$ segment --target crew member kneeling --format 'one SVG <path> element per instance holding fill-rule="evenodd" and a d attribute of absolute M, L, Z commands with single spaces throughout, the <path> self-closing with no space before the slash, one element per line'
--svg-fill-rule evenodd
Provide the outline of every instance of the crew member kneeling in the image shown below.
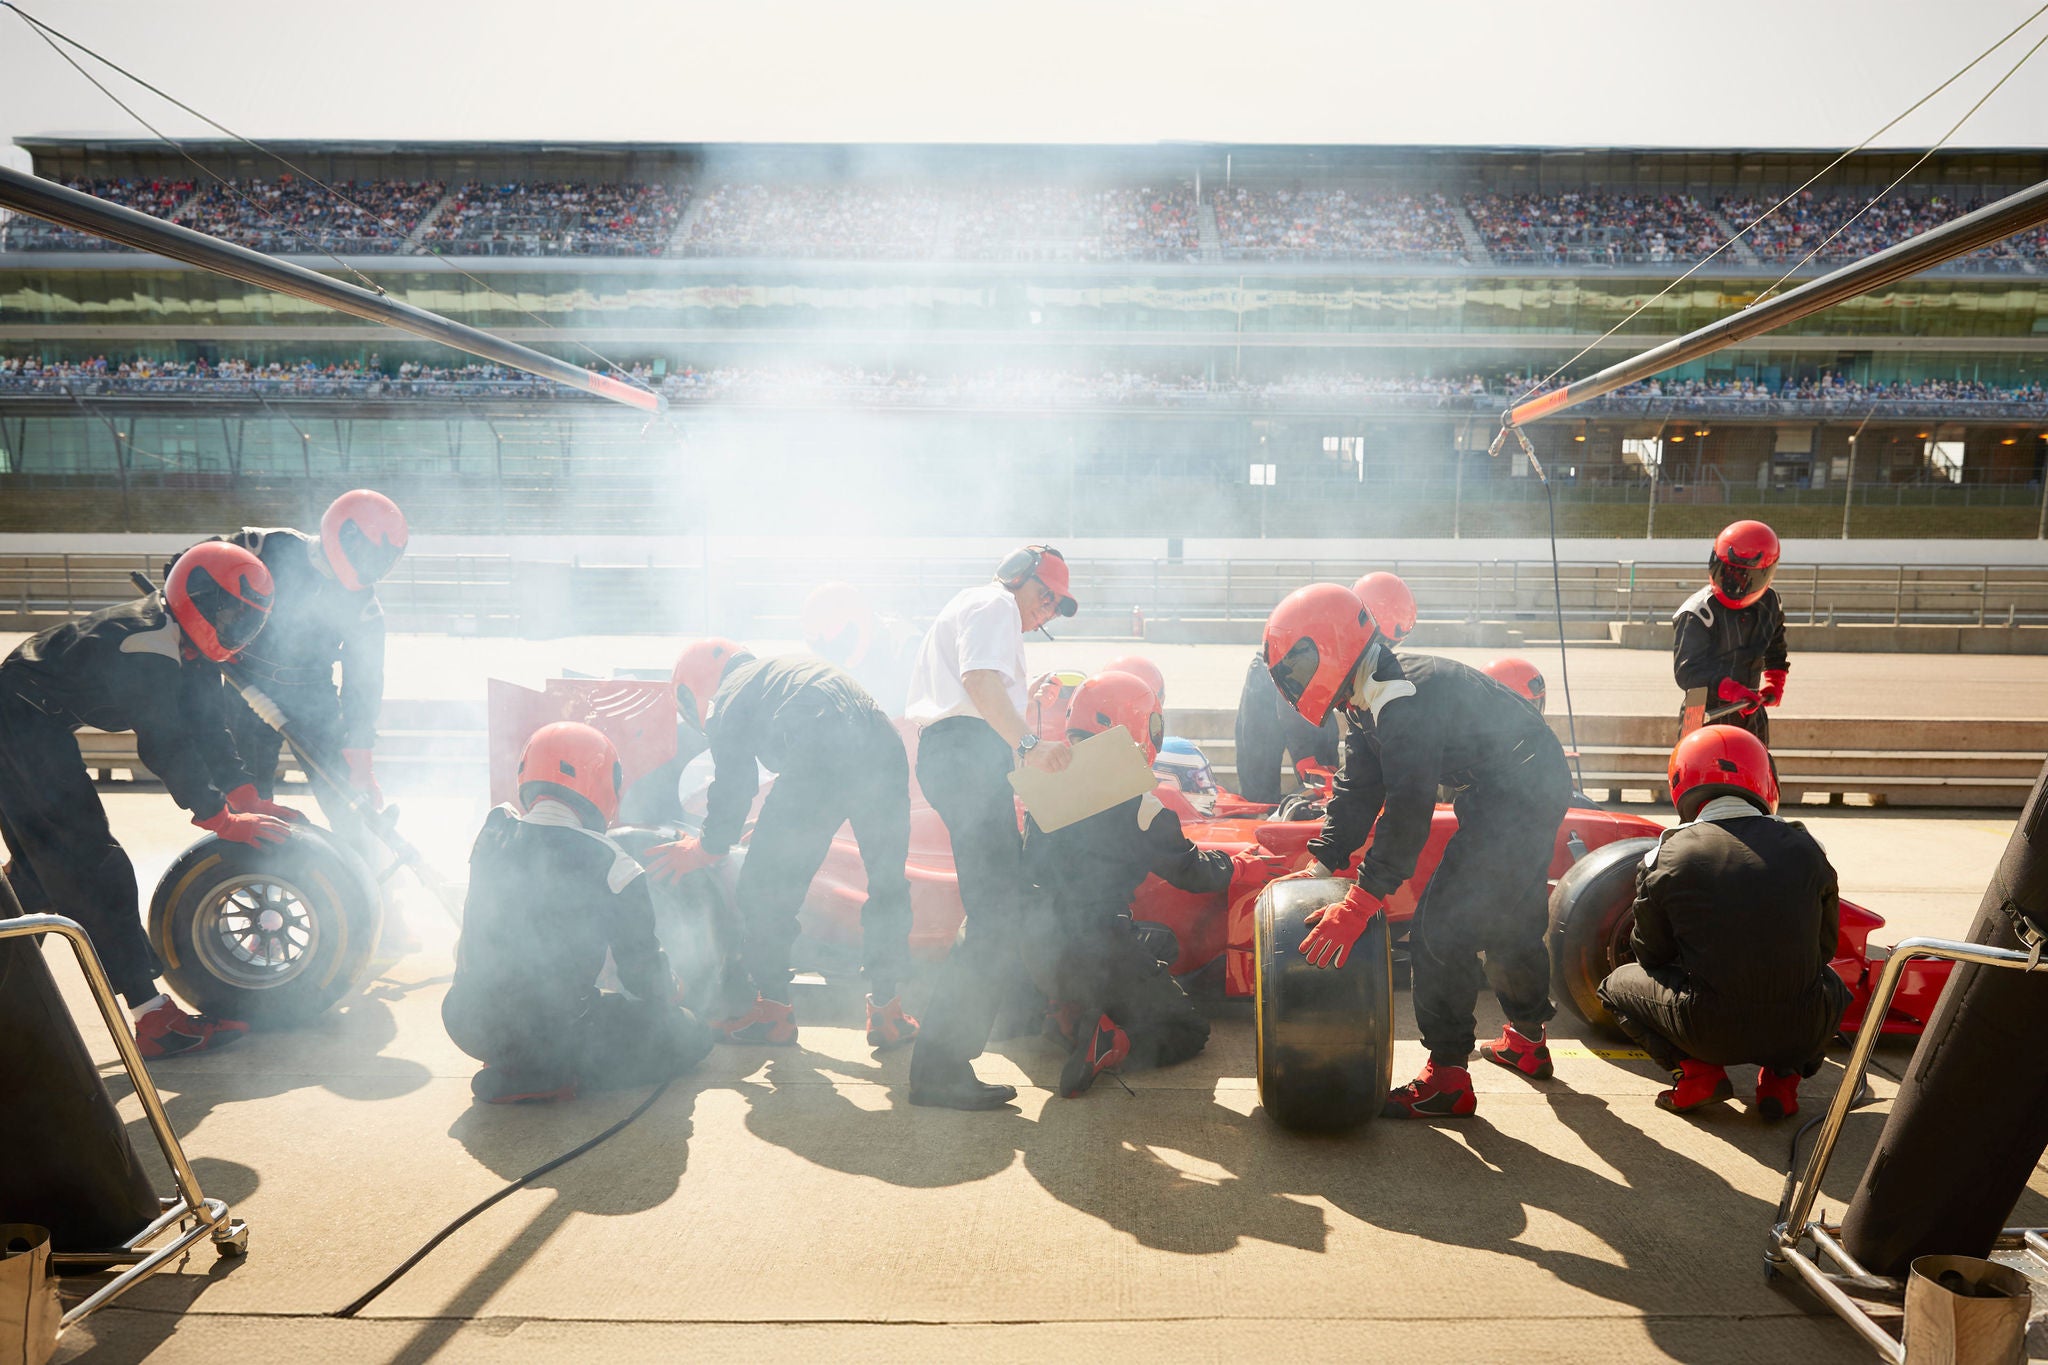
<path fill-rule="evenodd" d="M 1416 621 L 1413 597 L 1394 574 L 1373 574 L 1350 590 L 1334 584 L 1311 585 L 1284 599 L 1267 624 L 1264 647 L 1277 685 L 1308 720 L 1319 723 L 1332 704 L 1344 705 L 1351 729 L 1321 835 L 1308 844 L 1318 876 L 1345 866 L 1371 835 L 1355 884 L 1343 901 L 1315 913 L 1301 951 L 1315 967 L 1339 966 L 1389 894 L 1411 878 L 1430 832 L 1439 784 L 1454 791 L 1458 826 L 1416 907 L 1409 934 L 1415 1014 L 1430 1059 L 1416 1080 L 1390 1093 L 1382 1114 L 1403 1119 L 1468 1115 L 1477 1107 L 1466 1062 L 1475 1044 L 1477 991 L 1490 980 L 1508 1020 L 1501 1036 L 1480 1051 L 1489 1060 L 1539 1080 L 1552 1074 L 1544 1027 L 1556 1010 L 1548 995 L 1547 874 L 1557 831 L 1570 798 L 1570 778 L 1560 744 L 1525 698 L 1479 671 L 1447 659 L 1392 652 Z"/>
<path fill-rule="evenodd" d="M 578 1093 L 655 1083 L 685 1072 L 712 1049 L 714 1034 L 673 1001 L 675 983 L 655 933 L 652 905 L 640 865 L 604 833 L 618 804 L 622 773 L 613 744 L 594 728 L 570 721 L 542 727 L 528 742 L 519 766 L 517 804 L 492 809 L 471 853 L 469 885 L 454 977 L 441 1009 L 451 1041 L 486 1066 L 471 1081 L 474 1095 L 491 1103 L 569 1099 Z M 629 995 L 602 992 L 596 984 L 608 950 Z"/>
<path fill-rule="evenodd" d="M 1054 1005 L 1048 1028 L 1074 1049 L 1061 1073 L 1060 1094 L 1074 1098 L 1088 1089 L 1099 1074 L 1123 1064 L 1136 1068 L 1169 1065 L 1195 1056 L 1206 1046 L 1210 1025 L 1131 923 L 1132 896 L 1149 873 L 1191 894 L 1210 894 L 1227 888 L 1233 871 L 1229 854 L 1198 850 L 1183 832 L 1178 817 L 1147 793 L 1047 834 L 1028 821 L 1024 859 L 1035 883 L 1052 895 L 1050 932 L 1036 955 Z M 1106 672 L 1081 684 L 1070 700 L 1067 737 L 1076 742 L 1119 726 L 1132 736 L 1151 763 L 1163 733 L 1163 715 L 1156 697 L 1140 678 L 1120 672 Z"/>
<path fill-rule="evenodd" d="M 1796 1113 L 1798 1082 L 1818 1070 L 1850 996 L 1830 965 L 1838 940 L 1837 876 L 1821 847 L 1801 824 L 1776 818 L 1777 786 L 1763 742 L 1744 729 L 1714 724 L 1684 736 L 1672 753 L 1667 777 L 1683 824 L 1666 832 L 1639 869 L 1632 944 L 1635 960 L 1609 974 L 1598 991 L 1625 1031 L 1675 1077 L 1676 1085 L 1656 1097 L 1663 1108 L 1685 1113 L 1733 1096 L 1725 1066 L 1751 1062 L 1759 1066 L 1755 1106 L 1768 1119 Z"/>

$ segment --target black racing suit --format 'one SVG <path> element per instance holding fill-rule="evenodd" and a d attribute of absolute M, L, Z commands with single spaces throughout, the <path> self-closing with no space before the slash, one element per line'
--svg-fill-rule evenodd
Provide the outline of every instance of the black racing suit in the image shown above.
<path fill-rule="evenodd" d="M 1783 1073 L 1816 1074 L 1849 999 L 1848 989 L 1828 964 L 1837 950 L 1839 912 L 1836 874 L 1823 850 L 1801 824 L 1757 813 L 1732 818 L 1694 821 L 1666 832 L 1638 870 L 1632 962 L 1615 969 L 1598 990 L 1623 1027 L 1659 1064 L 1672 1071 L 1687 1056 L 1712 1065 L 1754 1063 Z"/>
<path fill-rule="evenodd" d="M 1439 1065 L 1464 1065 L 1475 1044 L 1474 1006 L 1480 985 L 1490 982 L 1509 1021 L 1530 1037 L 1556 1012 L 1548 994 L 1547 879 L 1557 831 L 1570 798 L 1571 784 L 1561 745 L 1527 700 L 1477 670 L 1441 657 L 1383 652 L 1363 690 L 1368 702 L 1346 711 L 1352 727 L 1321 833 L 1307 847 L 1322 866 L 1341 870 L 1372 836 L 1356 875 L 1361 888 L 1383 899 L 1411 878 L 1430 832 L 1439 784 L 1453 790 L 1458 826 L 1416 907 L 1409 934 L 1414 1006 L 1422 1039 Z"/>
<path fill-rule="evenodd" d="M 226 726 L 218 666 L 191 650 L 159 595 L 153 594 L 41 632 L 18 646 L 0 665 L 0 830 L 12 857 L 10 881 L 27 911 L 64 913 L 84 925 L 116 991 L 135 1005 L 153 998 L 160 969 L 141 925 L 136 873 L 114 836 L 73 734 L 82 727 L 135 732 L 139 760 L 196 819 L 210 819 L 224 808 L 224 793 L 250 781 Z"/>
<path fill-rule="evenodd" d="M 1313 726 L 1282 697 L 1270 674 L 1262 651 L 1254 655 L 1245 677 L 1235 721 L 1235 757 L 1237 789 L 1248 800 L 1272 804 L 1281 801 L 1287 754 L 1297 762 L 1310 757 L 1333 770 L 1339 765 L 1341 728 L 1334 708 L 1322 727 Z"/>
<path fill-rule="evenodd" d="M 1693 594 L 1674 612 L 1674 679 L 1681 692 L 1704 688 L 1707 712 L 1725 704 L 1718 697 L 1719 682 L 1730 678 L 1754 691 L 1761 691 L 1765 670 L 1789 670 L 1783 607 L 1774 589 L 1766 589 L 1761 598 L 1745 608 L 1731 608 L 1716 598 L 1710 585 Z M 1769 745 L 1768 711 L 1761 707 L 1748 716 L 1734 715 L 1717 722 L 1740 726 Z"/>
<path fill-rule="evenodd" d="M 1051 998 L 1077 1005 L 1083 1030 L 1107 1013 L 1131 1038 L 1131 1067 L 1166 1065 L 1193 1057 L 1206 1045 L 1210 1026 L 1163 964 L 1133 929 L 1132 897 L 1149 874 L 1185 891 L 1206 895 L 1228 888 L 1233 869 L 1228 853 L 1199 850 L 1184 834 L 1178 817 L 1150 794 L 1132 799 L 1048 834 L 1027 820 L 1024 863 L 1034 882 L 1051 896 L 1040 933 L 1032 935 L 1032 968 Z"/>
<path fill-rule="evenodd" d="M 589 831 L 561 803 L 542 801 L 524 818 L 508 805 L 491 810 L 470 855 L 470 878 L 454 976 L 441 1010 L 449 1036 L 464 1053 L 540 1089 L 576 1082 L 592 1091 L 665 1081 L 696 1064 L 712 1047 L 716 1036 L 673 1000 L 674 982 L 657 938 L 647 884 L 638 864 L 602 835 Z M 627 995 L 603 992 L 596 983 L 609 951 Z"/>
<path fill-rule="evenodd" d="M 235 676 L 276 702 L 297 734 L 316 750 L 314 760 L 341 771 L 341 749 L 373 749 L 384 687 L 385 623 L 374 589 L 349 590 L 324 569 L 319 539 L 291 528 L 246 528 L 237 534 L 216 538 L 252 551 L 265 565 L 274 582 L 274 603 L 263 631 L 230 667 Z M 265 799 L 273 797 L 282 738 L 230 689 L 228 723 Z M 341 819 L 342 806 L 316 781 L 313 787 L 331 821 Z M 339 685 L 335 679 L 335 664 L 342 666 Z"/>
<path fill-rule="evenodd" d="M 851 820 L 869 885 L 862 911 L 863 968 L 877 1004 L 894 997 L 907 966 L 911 908 L 905 871 L 909 839 L 909 763 L 900 734 L 851 675 L 821 660 L 773 657 L 745 662 L 727 672 L 714 697 L 706 730 L 715 767 L 701 839 L 705 851 L 722 855 L 739 839 L 759 786 L 757 762 L 778 775 L 755 822 L 735 892 L 744 927 L 745 972 L 765 998 L 787 1002 L 790 976 L 789 954 L 806 894 L 840 827 Z"/>

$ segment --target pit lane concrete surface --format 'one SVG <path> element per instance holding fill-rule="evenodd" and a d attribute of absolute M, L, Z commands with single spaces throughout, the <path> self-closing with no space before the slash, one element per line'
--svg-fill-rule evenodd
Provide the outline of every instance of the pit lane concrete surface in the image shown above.
<path fill-rule="evenodd" d="M 221 1262 L 203 1249 L 68 1335 L 60 1360 L 797 1359 L 1265 1359 L 1855 1361 L 1870 1358 L 1838 1320 L 1763 1282 L 1760 1258 L 1798 1123 L 1763 1124 L 1739 1104 L 1691 1121 L 1654 1108 L 1665 1077 L 1562 1016 L 1552 1030 L 1558 1079 L 1535 1085 L 1477 1062 L 1478 1115 L 1442 1126 L 1377 1123 L 1350 1137 L 1311 1140 L 1281 1132 L 1259 1111 L 1245 1008 L 1223 1004 L 1203 1057 L 1063 1101 L 1052 1094 L 1062 1055 L 1036 1036 L 992 1044 L 981 1074 L 1022 1088 L 1016 1109 L 981 1115 L 914 1109 L 905 1102 L 907 1056 L 867 1050 L 853 981 L 799 985 L 799 1047 L 721 1047 L 618 1137 L 503 1201 L 460 1231 L 352 1321 L 331 1318 L 461 1211 L 630 1113 L 647 1091 L 595 1095 L 544 1109 L 472 1105 L 472 1062 L 449 1043 L 437 1013 L 452 970 L 453 927 L 416 887 L 403 896 L 424 945 L 311 1027 L 252 1035 L 228 1051 L 157 1064 L 156 1079 L 208 1192 L 230 1200 L 253 1230 L 247 1259 Z M 2006 814 L 1817 809 L 1801 813 L 1841 870 L 1844 894 L 1889 918 L 1878 939 L 1965 931 L 2012 822 Z M 1900 696 L 1940 698 L 1942 715 L 2037 715 L 2048 660 L 1808 655 L 1796 661 L 1790 711 L 1827 694 L 1837 714 L 1895 715 Z M 672 641 L 455 642 L 420 638 L 395 645 L 392 696 L 455 696 L 456 667 L 535 683 L 566 660 L 663 667 Z M 106 803 L 145 888 L 197 834 L 162 793 L 110 789 Z M 458 875 L 485 799 L 463 790 L 395 790 L 409 837 Z M 1617 650 L 1573 651 L 1574 682 L 1651 713 L 1669 708 L 1668 659 Z M 1234 705 L 1245 648 L 1156 649 L 1181 707 Z M 169 1184 L 66 952 L 47 950 L 161 1188 Z M 1895 1084 L 1873 1072 L 1877 1102 L 1852 1116 L 1826 1192 L 1839 1209 L 1880 1129 Z M 1067 641 L 1032 646 L 1035 666 L 1097 665 L 1131 645 Z M 1396 999 L 1398 1077 L 1423 1061 L 1405 991 Z M 2038 1176 L 2016 1217 L 2048 1223 L 2048 1179 Z M 1834 1092 L 1835 1064 L 1807 1085 L 1807 1117 Z M 1890 1043 L 1879 1060 L 1896 1073 L 1908 1049 Z M 1500 1023 L 1487 998 L 1481 1032 Z"/>

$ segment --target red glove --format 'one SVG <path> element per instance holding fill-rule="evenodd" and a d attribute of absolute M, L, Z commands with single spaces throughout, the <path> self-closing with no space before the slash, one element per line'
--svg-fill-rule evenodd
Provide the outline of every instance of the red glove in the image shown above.
<path fill-rule="evenodd" d="M 1765 684 L 1762 694 L 1764 706 L 1775 708 L 1782 702 L 1788 678 L 1788 670 L 1783 669 L 1765 670 L 1763 677 Z"/>
<path fill-rule="evenodd" d="M 285 821 L 265 814 L 239 812 L 225 804 L 219 813 L 207 819 L 194 819 L 192 823 L 224 840 L 254 846 L 264 843 L 281 843 L 289 837 L 290 827 Z"/>
<path fill-rule="evenodd" d="M 253 783 L 245 783 L 228 792 L 225 798 L 228 805 L 235 812 L 245 814 L 258 814 L 292 822 L 303 822 L 306 816 L 294 809 L 265 800 L 259 796 Z"/>
<path fill-rule="evenodd" d="M 666 885 L 673 884 L 685 876 L 710 866 L 721 860 L 724 854 L 712 854 L 704 850 L 697 836 L 687 836 L 674 842 L 650 848 L 643 857 L 643 865 L 655 882 Z"/>
<path fill-rule="evenodd" d="M 1311 966 L 1341 968 L 1374 914 L 1383 909 L 1382 900 L 1354 884 L 1341 901 L 1310 913 L 1305 920 L 1312 930 L 1299 947 Z"/>
<path fill-rule="evenodd" d="M 368 801 L 373 810 L 382 811 L 385 803 L 374 775 L 372 751 L 368 749 L 342 749 L 341 754 L 349 769 L 349 784 Z"/>
<path fill-rule="evenodd" d="M 1718 685 L 1717 698 L 1721 703 L 1746 702 L 1740 713 L 1745 716 L 1752 714 L 1767 703 L 1762 695 L 1731 678 L 1723 678 Z"/>

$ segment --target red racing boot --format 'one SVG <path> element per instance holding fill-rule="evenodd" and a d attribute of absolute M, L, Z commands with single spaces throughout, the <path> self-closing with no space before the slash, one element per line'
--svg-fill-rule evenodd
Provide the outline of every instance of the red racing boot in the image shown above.
<path fill-rule="evenodd" d="M 797 1026 L 792 1006 L 757 994 L 751 1008 L 739 1016 L 711 1022 L 710 1027 L 723 1035 L 727 1042 L 781 1045 L 795 1044 L 797 1038 Z"/>
<path fill-rule="evenodd" d="M 1770 1120 L 1780 1120 L 1796 1114 L 1799 1108 L 1797 1094 L 1802 1078 L 1798 1072 L 1780 1073 L 1766 1067 L 1759 1068 L 1754 1107 L 1761 1116 Z"/>
<path fill-rule="evenodd" d="M 1415 1080 L 1389 1093 L 1381 1112 L 1384 1118 L 1417 1119 L 1468 1116 L 1476 1110 L 1476 1095 L 1473 1090 L 1469 1070 L 1463 1066 L 1441 1066 L 1432 1059 L 1424 1067 Z"/>
<path fill-rule="evenodd" d="M 189 1014 L 169 999 L 165 1000 L 133 1021 L 139 1053 L 147 1061 L 217 1048 L 229 1044 L 248 1032 L 247 1023 L 201 1014 Z"/>
<path fill-rule="evenodd" d="M 1658 1107 L 1674 1113 L 1694 1112 L 1708 1105 L 1732 1099 L 1734 1091 L 1724 1069 L 1687 1058 L 1681 1060 L 1680 1068 L 1672 1074 L 1677 1083 L 1674 1088 L 1660 1091 L 1656 1097 Z"/>
<path fill-rule="evenodd" d="M 472 1075 L 472 1093 L 475 1098 L 486 1103 L 503 1104 L 566 1102 L 577 1098 L 579 1086 L 574 1078 L 565 1081 L 518 1075 L 496 1067 L 487 1067 Z"/>
<path fill-rule="evenodd" d="M 885 1005 L 877 1006 L 871 993 L 867 998 L 867 1021 L 866 1038 L 870 1047 L 883 1051 L 896 1049 L 914 1042 L 918 1035 L 919 1027 L 918 1020 L 904 1011 L 900 995 L 892 996 Z"/>
<path fill-rule="evenodd" d="M 1130 1048 L 1129 1036 L 1107 1015 L 1099 1015 L 1092 1028 L 1083 1032 L 1062 1070 L 1060 1080 L 1060 1094 L 1067 1098 L 1075 1098 L 1086 1092 L 1099 1075 L 1118 1066 L 1128 1055 Z"/>
<path fill-rule="evenodd" d="M 1070 1049 L 1076 1044 L 1076 1032 L 1080 1023 L 1080 1006 L 1072 1002 L 1051 1001 L 1045 1013 L 1042 1035 L 1047 1040 Z"/>
<path fill-rule="evenodd" d="M 1531 1079 L 1548 1080 L 1553 1078 L 1554 1071 L 1547 1043 L 1547 1029 L 1540 1027 L 1534 1040 L 1522 1034 L 1511 1024 L 1504 1024 L 1500 1038 L 1479 1046 L 1481 1056 L 1493 1063 L 1514 1070 Z"/>

